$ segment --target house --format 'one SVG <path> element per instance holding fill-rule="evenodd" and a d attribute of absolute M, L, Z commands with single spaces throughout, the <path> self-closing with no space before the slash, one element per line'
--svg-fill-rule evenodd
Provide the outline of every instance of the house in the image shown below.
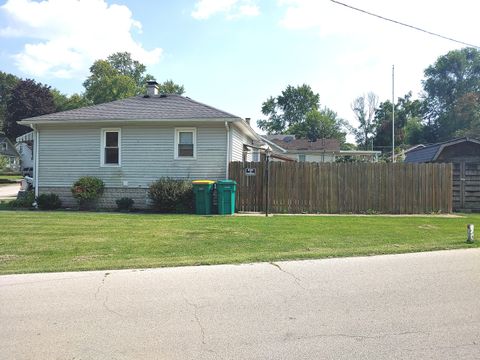
<path fill-rule="evenodd" d="M 32 176 L 33 174 L 33 131 L 16 138 L 16 142 L 15 147 L 20 157 L 20 169 L 23 175 L 27 175 Z"/>
<path fill-rule="evenodd" d="M 53 192 L 59 195 L 65 207 L 75 205 L 70 190 L 73 183 L 82 176 L 96 176 L 105 182 L 105 191 L 99 203 L 100 208 L 114 207 L 116 198 L 127 197 L 134 199 L 136 207 L 143 208 L 148 206 L 147 190 L 150 184 L 161 177 L 180 179 L 228 179 L 228 162 L 244 160 L 244 145 L 251 145 L 260 138 L 245 120 L 239 117 L 180 95 L 158 94 L 157 82 L 150 81 L 147 88 L 147 94 L 97 105 L 25 119 L 19 123 L 32 127 L 34 131 L 34 178 L 36 195 Z"/>
<path fill-rule="evenodd" d="M 469 138 L 458 138 L 444 142 L 428 145 L 422 145 L 408 151 L 405 155 L 405 163 L 453 163 L 453 209 L 456 211 L 480 211 L 480 140 Z"/>
<path fill-rule="evenodd" d="M 341 158 L 348 157 L 355 159 L 360 159 L 365 161 L 376 162 L 381 152 L 375 151 L 340 150 L 340 142 L 336 139 L 319 139 L 315 141 L 310 141 L 307 139 L 298 139 L 293 135 L 281 135 L 266 135 L 262 136 L 265 142 L 269 145 L 274 153 L 278 153 L 300 162 L 334 162 Z"/>
<path fill-rule="evenodd" d="M 12 143 L 4 133 L 0 133 L 0 156 L 7 158 L 7 164 L 6 168 L 10 171 L 18 171 L 19 169 L 20 157 L 15 147 Z"/>

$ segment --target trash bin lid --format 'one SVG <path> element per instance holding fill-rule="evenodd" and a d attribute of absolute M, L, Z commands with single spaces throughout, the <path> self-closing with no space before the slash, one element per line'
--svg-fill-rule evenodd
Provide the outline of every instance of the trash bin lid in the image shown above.
<path fill-rule="evenodd" d="M 217 181 L 217 184 L 226 185 L 235 185 L 237 184 L 235 180 L 231 180 L 227 179 L 225 180 L 221 180 Z"/>
<path fill-rule="evenodd" d="M 191 184 L 213 184 L 216 182 L 212 180 L 195 180 L 191 182 L 193 183 Z"/>

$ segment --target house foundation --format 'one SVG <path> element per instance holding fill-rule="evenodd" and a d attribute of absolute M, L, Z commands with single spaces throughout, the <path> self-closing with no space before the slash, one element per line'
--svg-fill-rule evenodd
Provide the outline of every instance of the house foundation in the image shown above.
<path fill-rule="evenodd" d="M 148 197 L 148 189 L 144 188 L 111 187 L 104 189 L 104 192 L 98 201 L 98 208 L 103 209 L 115 209 L 117 206 L 115 201 L 123 197 L 127 197 L 134 200 L 134 208 L 144 210 L 149 208 L 150 201 Z M 39 194 L 50 193 L 54 193 L 58 195 L 62 202 L 62 207 L 69 208 L 74 208 L 78 207 L 78 202 L 72 195 L 70 187 L 45 187 L 39 186 Z"/>

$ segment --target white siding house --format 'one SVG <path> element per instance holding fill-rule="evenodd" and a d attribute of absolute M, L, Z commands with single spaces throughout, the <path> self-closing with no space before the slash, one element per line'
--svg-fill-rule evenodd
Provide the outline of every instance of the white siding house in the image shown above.
<path fill-rule="evenodd" d="M 0 156 L 6 159 L 7 162 L 6 167 L 8 171 L 18 171 L 20 166 L 20 157 L 15 147 L 12 142 L 8 139 L 6 135 L 0 132 Z"/>
<path fill-rule="evenodd" d="M 31 176 L 33 172 L 33 132 L 28 133 L 21 136 L 17 137 L 15 147 L 20 157 L 20 169 L 23 174 L 28 174 Z"/>
<path fill-rule="evenodd" d="M 209 179 L 216 180 L 228 178 L 228 162 L 233 161 L 242 161 L 242 147 L 260 138 L 242 118 L 178 95 L 158 95 L 151 91 L 149 96 L 140 96 L 98 105 L 21 120 L 22 124 L 29 125 L 34 129 L 35 169 L 34 178 L 36 193 L 54 192 L 60 195 L 64 204 L 68 206 L 73 205 L 70 187 L 81 176 L 94 176 L 103 180 L 106 187 L 99 206 L 108 207 L 114 206 L 115 200 L 125 196 L 133 198 L 137 207 L 148 206 L 147 191 L 150 184 L 161 177 L 180 179 Z"/>

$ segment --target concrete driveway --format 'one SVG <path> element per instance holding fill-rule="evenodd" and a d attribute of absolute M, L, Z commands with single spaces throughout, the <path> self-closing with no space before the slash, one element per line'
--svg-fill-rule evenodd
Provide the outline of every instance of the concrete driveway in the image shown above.
<path fill-rule="evenodd" d="M 20 183 L 15 183 L 17 184 L 11 184 L 3 185 L 5 184 L 0 185 L 0 200 L 5 199 L 17 198 L 16 197 L 20 188 Z"/>
<path fill-rule="evenodd" d="M 135 270 L 0 276 L 0 359 L 480 359 L 480 249 L 413 254 L 293 262 Z"/>

